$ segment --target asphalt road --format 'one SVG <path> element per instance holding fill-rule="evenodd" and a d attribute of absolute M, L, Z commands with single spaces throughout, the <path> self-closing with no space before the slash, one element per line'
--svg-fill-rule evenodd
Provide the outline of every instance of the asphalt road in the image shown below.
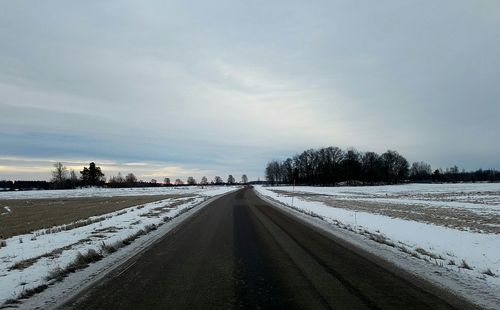
<path fill-rule="evenodd" d="M 90 309 L 225 309 L 240 308 L 289 309 L 293 308 L 308 309 L 336 308 L 341 309 L 437 309 L 466 308 L 470 306 L 427 283 L 413 279 L 411 275 L 381 263 L 377 259 L 303 223 L 299 220 L 269 205 L 257 197 L 252 189 L 247 188 L 221 197 L 185 221 L 148 250 L 130 260 L 124 265 L 112 272 L 106 279 L 67 303 L 63 308 Z"/>

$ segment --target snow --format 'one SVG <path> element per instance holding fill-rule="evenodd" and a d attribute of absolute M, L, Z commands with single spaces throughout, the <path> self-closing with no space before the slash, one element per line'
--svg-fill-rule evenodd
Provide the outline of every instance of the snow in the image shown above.
<path fill-rule="evenodd" d="M 463 208 L 471 210 L 500 212 L 500 183 L 459 183 L 457 184 L 412 184 L 383 186 L 335 187 L 312 187 L 302 186 L 293 188 L 292 186 L 274 187 L 273 190 L 293 191 L 301 193 L 315 194 L 332 196 L 337 199 L 342 199 L 364 201 L 376 201 L 388 204 L 400 204 L 443 207 Z"/>
<path fill-rule="evenodd" d="M 32 199 L 55 198 L 69 198 L 92 197 L 104 197 L 127 196 L 167 195 L 178 194 L 200 194 L 210 196 L 215 194 L 213 193 L 223 193 L 226 187 L 222 186 L 190 186 L 180 187 L 177 186 L 173 187 L 156 187 L 134 188 L 99 188 L 95 187 L 87 188 L 64 190 L 45 190 L 23 191 L 16 191 L 0 192 L 0 200 L 7 199 Z"/>
<path fill-rule="evenodd" d="M 5 206 L 2 208 L 6 211 L 1 213 L 0 214 L 1 215 L 12 213 L 12 210 L 9 208 L 11 207 Z"/>
<path fill-rule="evenodd" d="M 23 291 L 47 283 L 46 276 L 53 270 L 59 267 L 64 268 L 74 260 L 78 253 L 86 253 L 90 248 L 100 252 L 102 243 L 109 245 L 118 243 L 149 225 L 153 224 L 157 225 L 163 223 L 164 217 L 174 218 L 182 212 L 202 203 L 208 199 L 234 190 L 239 187 L 190 187 L 181 189 L 167 190 L 158 189 L 135 190 L 109 190 L 89 189 L 69 191 L 57 191 L 26 192 L 30 198 L 36 197 L 33 193 L 40 193 L 39 197 L 83 197 L 127 195 L 137 195 L 141 193 L 148 195 L 157 195 L 163 193 L 185 194 L 185 197 L 165 199 L 160 201 L 144 204 L 142 208 L 132 207 L 104 215 L 88 218 L 99 222 L 68 230 L 57 231 L 57 226 L 54 233 L 48 233 L 44 230 L 36 231 L 29 234 L 15 236 L 6 240 L 6 247 L 0 248 L 0 305 L 8 299 L 14 299 Z M 66 247 L 61 253 L 56 253 L 49 257 L 42 257 L 35 261 L 33 265 L 21 270 L 10 268 L 16 263 L 23 260 L 35 258 L 59 250 Z M 167 207 L 162 210 L 157 209 L 162 207 Z M 64 196 L 59 192 L 66 192 Z M 17 192 L 23 195 L 25 192 Z M 164 213 L 158 214 L 159 210 Z"/>
<path fill-rule="evenodd" d="M 485 283 L 489 289 L 487 293 L 498 305 L 500 300 L 500 243 L 500 235 L 492 233 L 482 233 L 460 230 L 442 226 L 365 212 L 333 207 L 324 203 L 308 199 L 308 195 L 294 196 L 293 207 L 297 210 L 306 214 L 319 215 L 323 221 L 344 228 L 348 231 L 353 232 L 366 236 L 381 236 L 386 241 L 395 245 L 392 249 L 404 248 L 428 260 L 427 265 L 437 265 L 459 277 L 467 277 L 468 281 L 460 281 L 472 287 Z M 458 203 L 442 201 L 429 201 L 436 193 L 440 194 L 439 199 L 458 193 L 469 193 L 480 197 L 483 193 L 500 192 L 500 184 L 449 184 L 435 185 L 410 184 L 408 185 L 365 187 L 255 187 L 259 194 L 290 207 L 293 199 L 289 196 L 293 191 L 302 193 L 335 196 L 336 199 L 351 200 L 375 201 L 385 203 L 407 202 L 407 196 L 418 197 L 410 203 L 432 203 L 436 206 L 447 207 L 473 208 L 486 209 L 496 217 L 500 216 L 499 195 L 494 195 L 494 203 L 488 202 L 480 205 L 477 201 L 473 203 Z M 472 267 L 472 270 L 457 267 L 463 259 Z M 440 258 L 435 259 L 418 253 L 422 249 Z M 491 277 L 482 273 L 489 269 L 498 276 Z M 424 202 L 420 198 L 425 196 L 429 199 Z M 457 265 L 447 265 L 452 261 Z M 366 242 L 375 243 L 367 238 Z"/>

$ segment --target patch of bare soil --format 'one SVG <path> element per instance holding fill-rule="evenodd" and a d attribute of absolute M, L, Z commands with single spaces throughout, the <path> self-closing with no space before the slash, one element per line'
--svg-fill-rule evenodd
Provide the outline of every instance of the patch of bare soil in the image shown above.
<path fill-rule="evenodd" d="M 0 207 L 8 207 L 12 212 L 0 215 L 0 238 L 6 238 L 39 230 L 70 223 L 96 216 L 121 210 L 127 208 L 165 199 L 187 197 L 191 197 L 191 195 L 157 195 L 155 196 L 138 196 L 116 197 L 96 197 L 74 198 L 44 199 L 30 199 L 0 200 Z"/>
<path fill-rule="evenodd" d="M 382 203 L 375 201 L 364 201 L 341 199 L 326 195 L 303 193 L 295 193 L 293 196 L 307 201 L 320 202 L 332 207 L 355 211 L 366 212 L 396 218 L 415 221 L 443 226 L 461 230 L 473 231 L 475 232 L 500 234 L 500 215 L 492 213 L 480 213 L 461 208 L 424 206 L 422 205 L 392 204 Z M 280 190 L 273 190 L 278 194 L 291 197 L 292 193 Z"/>
<path fill-rule="evenodd" d="M 388 198 L 405 199 L 414 199 L 432 201 L 457 202 L 470 203 L 475 204 L 479 204 L 500 205 L 500 191 L 482 191 L 480 192 L 455 192 L 433 193 L 405 193 L 393 194 Z"/>

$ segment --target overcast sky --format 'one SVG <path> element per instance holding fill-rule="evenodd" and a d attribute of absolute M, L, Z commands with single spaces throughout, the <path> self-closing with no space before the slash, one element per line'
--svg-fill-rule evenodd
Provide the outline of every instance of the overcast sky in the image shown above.
<path fill-rule="evenodd" d="M 70 168 L 78 169 L 90 161 L 96 161 L 108 176 L 132 171 L 144 180 L 194 176 L 235 175 L 237 179 L 245 172 L 251 179 L 262 178 L 265 164 L 272 159 L 283 159 L 305 149 L 332 145 L 380 152 L 395 148 L 410 161 L 427 161 L 435 168 L 457 165 L 466 169 L 500 168 L 500 2 L 496 0 L 403 1 L 116 1 L 7 1 L 0 2 L 0 179 L 48 179 L 53 161 L 61 161 Z"/>

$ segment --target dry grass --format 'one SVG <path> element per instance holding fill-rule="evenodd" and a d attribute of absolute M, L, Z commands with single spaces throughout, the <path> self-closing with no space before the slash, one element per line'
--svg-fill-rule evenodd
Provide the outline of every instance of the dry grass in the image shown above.
<path fill-rule="evenodd" d="M 487 270 L 482 271 L 482 274 L 487 275 L 493 277 L 497 277 L 495 273 L 489 268 L 485 269 Z"/>
<path fill-rule="evenodd" d="M 47 281 L 53 280 L 60 281 L 65 278 L 68 274 L 73 273 L 81 269 L 87 268 L 89 264 L 96 262 L 102 259 L 104 256 L 93 249 L 89 249 L 86 254 L 79 253 L 72 263 L 71 263 L 64 269 L 59 267 L 51 271 L 46 278 Z"/>
<path fill-rule="evenodd" d="M 20 261 L 17 262 L 7 269 L 10 271 L 15 270 L 22 270 L 27 268 L 31 266 L 39 260 L 43 258 L 51 258 L 59 256 L 62 252 L 70 249 L 76 245 L 84 243 L 89 241 L 92 239 L 87 238 L 79 240 L 79 241 L 60 248 L 56 249 L 52 251 L 35 257 Z"/>
<path fill-rule="evenodd" d="M 36 230 L 45 229 L 86 219 L 92 216 L 96 216 L 121 210 L 127 208 L 164 199 L 186 197 L 178 195 L 159 195 L 155 196 L 104 197 L 69 198 L 57 199 L 31 199 L 9 200 L 0 200 L 0 205 L 8 205 L 13 212 L 0 216 L 0 238 L 8 238 L 17 235 L 29 233 Z"/>
<path fill-rule="evenodd" d="M 461 264 L 458 266 L 461 268 L 470 270 L 474 269 L 463 259 L 462 258 Z"/>

